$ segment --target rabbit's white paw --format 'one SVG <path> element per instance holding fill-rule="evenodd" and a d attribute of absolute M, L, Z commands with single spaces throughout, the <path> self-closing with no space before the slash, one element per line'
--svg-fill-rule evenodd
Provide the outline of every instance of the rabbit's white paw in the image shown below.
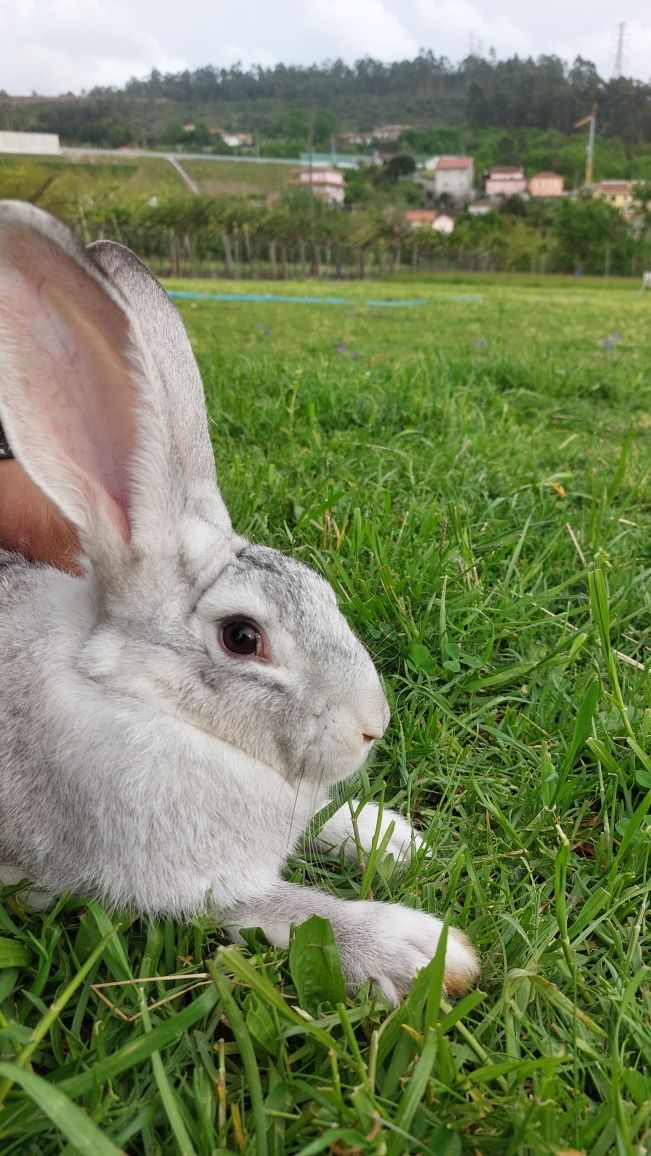
<path fill-rule="evenodd" d="M 442 929 L 442 921 L 430 915 L 401 905 L 355 902 L 354 925 L 344 933 L 341 927 L 337 936 L 345 973 L 351 986 L 357 986 L 370 978 L 391 1003 L 396 1003 L 409 988 L 417 972 L 429 963 L 435 954 Z M 459 995 L 466 991 L 477 978 L 479 969 L 476 953 L 462 932 L 450 927 L 448 934 L 444 978 L 445 992 L 450 995 Z"/>
<path fill-rule="evenodd" d="M 430 962 L 436 952 L 443 924 L 436 917 L 402 905 L 377 902 L 342 900 L 313 888 L 278 880 L 267 884 L 256 898 L 238 903 L 225 917 L 232 936 L 239 939 L 238 928 L 260 926 L 271 943 L 283 948 L 289 944 L 291 924 L 299 924 L 315 914 L 330 920 L 349 987 L 353 989 L 369 980 L 394 1004 L 409 989 L 416 973 Z M 472 985 L 479 973 L 478 959 L 473 948 L 461 931 L 449 928 L 444 973 L 445 991 L 451 995 L 460 995 Z"/>
<path fill-rule="evenodd" d="M 400 814 L 387 808 L 383 809 L 381 821 L 378 834 L 378 806 L 373 803 L 368 802 L 357 816 L 354 827 L 351 810 L 354 815 L 359 805 L 354 800 L 351 805 L 347 804 L 338 811 L 323 825 L 318 837 L 319 843 L 326 848 L 342 848 L 346 859 L 354 862 L 357 858 L 357 837 L 363 852 L 367 853 L 371 851 L 373 844 L 381 845 L 389 827 L 392 826 L 392 832 L 384 850 L 385 855 L 392 855 L 396 863 L 407 864 L 410 859 L 412 848 L 417 850 L 424 845 L 424 840 Z"/>

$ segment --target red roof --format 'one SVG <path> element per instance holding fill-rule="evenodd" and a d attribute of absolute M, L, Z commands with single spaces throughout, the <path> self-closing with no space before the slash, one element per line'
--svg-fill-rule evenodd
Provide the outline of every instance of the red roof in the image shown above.
<path fill-rule="evenodd" d="M 523 169 L 519 166 L 494 166 L 490 171 L 490 176 L 499 175 L 523 175 Z"/>
<path fill-rule="evenodd" d="M 434 221 L 438 214 L 433 210 L 411 210 L 405 212 L 405 221 Z"/>
<path fill-rule="evenodd" d="M 465 170 L 471 168 L 473 164 L 473 158 L 465 156 L 451 157 L 440 157 L 436 166 L 437 171 L 454 170 Z"/>

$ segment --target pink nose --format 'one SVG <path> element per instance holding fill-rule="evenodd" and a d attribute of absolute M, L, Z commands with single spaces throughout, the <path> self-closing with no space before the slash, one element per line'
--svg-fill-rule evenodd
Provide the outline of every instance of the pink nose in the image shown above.
<path fill-rule="evenodd" d="M 364 742 L 370 743 L 382 737 L 388 725 L 390 716 L 388 704 L 383 694 L 380 697 L 376 695 L 372 701 L 365 704 L 362 710 L 360 710 L 357 716 Z"/>

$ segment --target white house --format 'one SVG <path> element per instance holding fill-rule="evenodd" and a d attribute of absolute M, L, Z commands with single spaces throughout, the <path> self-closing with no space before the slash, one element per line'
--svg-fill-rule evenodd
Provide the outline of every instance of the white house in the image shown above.
<path fill-rule="evenodd" d="M 424 167 L 427 178 L 434 180 L 434 193 L 437 197 L 446 195 L 455 200 L 468 200 L 472 196 L 474 183 L 474 159 L 469 156 L 435 156 L 426 161 Z"/>
<path fill-rule="evenodd" d="M 454 217 L 447 213 L 438 213 L 432 227 L 438 232 L 445 235 L 450 235 L 454 231 L 455 223 Z"/>
<path fill-rule="evenodd" d="M 228 146 L 234 148 L 242 147 L 251 145 L 253 140 L 252 134 L 244 132 L 236 132 L 222 131 L 220 135 L 224 143 Z"/>
<path fill-rule="evenodd" d="M 448 195 L 454 199 L 462 200 L 468 198 L 472 195 L 474 182 L 474 159 L 469 156 L 441 156 L 438 161 L 434 174 L 436 195 Z"/>
<path fill-rule="evenodd" d="M 378 141 L 389 142 L 397 142 L 404 133 L 414 126 L 406 124 L 386 124 L 374 128 L 372 132 L 372 137 Z"/>

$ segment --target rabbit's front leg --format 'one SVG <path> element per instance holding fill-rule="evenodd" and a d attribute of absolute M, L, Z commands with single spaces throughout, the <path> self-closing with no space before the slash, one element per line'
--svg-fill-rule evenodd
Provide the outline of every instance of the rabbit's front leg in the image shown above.
<path fill-rule="evenodd" d="M 410 860 L 412 849 L 417 850 L 424 846 L 424 840 L 399 813 L 384 807 L 379 819 L 379 807 L 371 802 L 365 803 L 360 811 L 359 800 L 351 800 L 332 815 L 322 826 L 317 836 L 318 845 L 326 851 L 342 849 L 347 860 L 353 861 L 357 860 L 358 846 L 366 854 L 375 845 L 381 845 L 390 826 L 391 832 L 384 850 L 384 855 L 392 855 L 396 863 L 405 864 Z"/>
<path fill-rule="evenodd" d="M 329 919 L 335 935 L 348 984 L 352 989 L 370 979 L 391 1003 L 396 1003 L 409 988 L 415 975 L 435 954 L 442 927 L 441 921 L 433 916 L 398 904 L 343 900 L 309 887 L 277 880 L 257 898 L 239 903 L 228 912 L 226 919 L 235 940 L 241 927 L 260 926 L 271 943 L 280 947 L 288 946 L 291 925 L 301 923 L 314 914 Z M 462 994 L 478 976 L 477 956 L 462 932 L 451 928 L 448 934 L 444 982 L 448 994 Z"/>

